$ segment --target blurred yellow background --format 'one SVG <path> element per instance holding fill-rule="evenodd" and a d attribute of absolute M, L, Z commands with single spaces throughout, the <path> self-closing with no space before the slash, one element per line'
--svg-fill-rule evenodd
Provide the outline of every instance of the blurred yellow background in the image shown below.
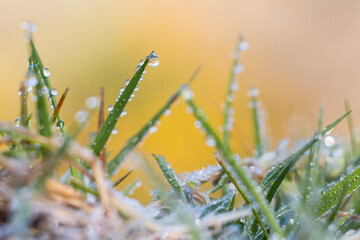
<path fill-rule="evenodd" d="M 71 89 L 61 112 L 67 126 L 72 122 L 74 113 L 84 107 L 84 100 L 89 96 L 98 95 L 100 86 L 105 86 L 106 105 L 113 103 L 125 79 L 132 76 L 139 61 L 153 50 L 160 56 L 160 66 L 148 70 L 134 100 L 126 108 L 128 115 L 118 122 L 119 133 L 112 136 L 108 149 L 113 153 L 120 150 L 125 141 L 137 131 L 181 84 L 187 81 L 194 70 L 202 63 L 202 70 L 193 84 L 196 99 L 204 108 L 215 127 L 222 124 L 221 104 L 223 103 L 232 60 L 231 56 L 239 34 L 243 34 L 250 44 L 250 49 L 244 53 L 241 60 L 246 71 L 238 76 L 240 88 L 235 97 L 236 120 L 232 144 L 234 151 L 244 156 L 249 155 L 244 149 L 252 146 L 252 128 L 246 90 L 254 84 L 260 89 L 260 98 L 267 113 L 267 121 L 275 144 L 278 139 L 309 136 L 315 128 L 319 104 L 325 104 L 325 123 L 329 123 L 344 112 L 343 99 L 348 98 L 354 110 L 353 115 L 355 122 L 360 118 L 359 104 L 360 74 L 359 60 L 360 52 L 360 2 L 355 0 L 343 1 L 288 1 L 284 0 L 264 1 L 220 1 L 216 0 L 180 1 L 159 0 L 115 1 L 78 0 L 74 1 L 48 1 L 40 0 L 24 1 L 0 0 L 0 119 L 12 121 L 19 116 L 19 98 L 17 94 L 20 82 L 24 80 L 27 68 L 28 49 L 20 25 L 23 21 L 30 21 L 38 24 L 39 29 L 35 34 L 35 42 L 45 65 L 51 69 L 51 81 L 61 94 L 67 86 Z M 158 132 L 148 137 L 139 150 L 148 156 L 153 153 L 164 155 L 177 172 L 189 171 L 203 166 L 207 163 L 213 164 L 213 149 L 204 145 L 204 138 L 194 126 L 194 118 L 186 113 L 184 103 L 172 107 L 172 115 L 163 118 Z M 149 190 L 142 188 L 134 195 L 148 201 Z M 86 132 L 94 131 L 97 125 L 94 118 Z M 126 183 L 140 176 L 141 171 L 135 171 Z M 337 132 L 346 131 L 346 124 L 342 124 Z M 86 145 L 85 134 L 79 140 Z M 129 169 L 133 167 L 128 161 L 125 167 Z M 154 164 L 153 159 L 149 157 L 149 161 Z"/>

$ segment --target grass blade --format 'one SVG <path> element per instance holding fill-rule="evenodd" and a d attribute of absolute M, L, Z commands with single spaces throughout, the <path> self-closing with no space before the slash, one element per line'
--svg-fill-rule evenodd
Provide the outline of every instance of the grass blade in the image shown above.
<path fill-rule="evenodd" d="M 51 93 L 52 87 L 51 83 L 49 79 L 49 74 L 47 74 L 47 70 L 46 70 L 38 53 L 32 38 L 32 36 L 30 36 L 30 40 L 29 42 L 32 55 L 32 59 L 35 66 L 36 74 L 39 82 L 44 83 L 47 89 L 53 108 L 55 109 L 57 108 L 57 104 L 56 97 Z M 64 136 L 68 135 L 67 134 L 66 127 L 61 128 L 61 130 Z M 58 113 L 57 118 L 59 122 L 63 122 L 62 118 L 61 117 Z"/>
<path fill-rule="evenodd" d="M 219 164 L 221 166 L 228 177 L 232 182 L 239 193 L 243 198 L 245 202 L 247 205 L 251 205 L 251 201 L 250 200 L 247 196 L 244 191 L 242 191 L 237 181 L 232 174 L 225 164 L 222 161 L 222 160 L 215 155 L 215 158 Z M 257 211 L 253 208 L 252 207 L 252 212 L 257 222 L 260 226 L 263 231 L 264 234 L 266 239 L 269 239 L 269 236 L 267 232 L 264 224 L 260 216 Z"/>
<path fill-rule="evenodd" d="M 360 185 L 360 168 L 356 168 L 353 172 L 349 174 L 328 190 L 326 193 L 316 200 L 312 201 L 311 208 L 315 218 L 316 219 L 320 217 L 330 210 L 333 207 L 342 199 L 347 196 L 354 191 L 357 190 Z"/>
<path fill-rule="evenodd" d="M 116 187 L 130 175 L 134 170 L 133 168 L 132 170 L 131 170 L 128 172 L 123 176 L 116 181 L 113 185 L 114 189 Z"/>
<path fill-rule="evenodd" d="M 188 202 L 184 191 L 182 188 L 178 178 L 173 169 L 168 166 L 168 164 L 163 156 L 153 154 L 153 155 L 159 166 L 164 176 L 169 184 L 176 194 L 180 196 L 181 198 L 185 203 Z"/>
<path fill-rule="evenodd" d="M 207 137 L 212 139 L 217 149 L 224 158 L 228 164 L 232 167 L 237 176 L 242 182 L 246 187 L 254 200 L 258 205 L 265 217 L 267 221 L 272 228 L 275 233 L 282 237 L 284 236 L 282 231 L 276 219 L 273 211 L 267 202 L 258 185 L 248 174 L 236 161 L 227 146 L 224 145 L 219 137 L 213 129 L 203 112 L 196 104 L 193 99 L 193 93 L 186 87 L 182 92 L 182 96 L 188 105 L 193 111 L 194 116 L 200 121 L 208 136 Z"/>
<path fill-rule="evenodd" d="M 54 111 L 53 116 L 52 114 L 52 119 L 53 123 L 55 122 L 59 114 L 61 108 L 67 96 L 69 89 L 70 88 L 66 88 L 60 99 L 60 100 Z M 60 129 L 64 126 L 59 126 L 60 124 L 64 124 L 64 122 L 60 121 L 58 121 L 57 125 Z"/>
<path fill-rule="evenodd" d="M 21 86 L 20 90 L 20 94 L 21 100 L 20 98 L 21 103 L 20 118 L 20 126 L 27 128 L 29 128 L 29 118 L 27 102 L 28 95 L 26 87 L 24 83 L 22 83 Z"/>
<path fill-rule="evenodd" d="M 38 119 L 38 125 L 39 133 L 44 136 L 49 137 L 52 135 L 51 127 L 51 123 L 50 123 L 48 110 L 47 101 L 43 91 L 43 86 L 42 88 L 43 83 L 42 76 L 40 73 L 40 69 L 35 63 L 35 67 L 34 65 L 36 75 L 38 82 L 36 86 L 36 93 L 37 99 L 36 103 Z M 34 53 L 32 53 L 32 61 L 34 58 Z"/>
<path fill-rule="evenodd" d="M 122 149 L 107 165 L 108 173 L 110 176 L 114 175 L 121 164 L 124 160 L 127 155 L 140 143 L 149 132 L 150 129 L 155 126 L 156 122 L 165 114 L 165 112 L 169 110 L 171 106 L 178 98 L 181 92 L 187 85 L 187 83 L 178 89 L 168 100 L 165 104 L 141 129 L 132 137 L 128 140 L 126 144 Z M 189 85 L 197 75 L 200 69 L 200 66 L 193 74 L 188 83 Z"/>
<path fill-rule="evenodd" d="M 243 68 L 242 65 L 239 65 L 239 58 L 242 51 L 247 49 L 243 49 L 240 47 L 242 43 L 246 43 L 243 37 L 241 36 L 240 36 L 236 47 L 234 53 L 230 76 L 229 78 L 227 91 L 225 103 L 224 116 L 223 135 L 223 139 L 224 145 L 230 146 L 229 145 L 230 137 L 231 137 L 230 133 L 233 127 L 233 122 L 232 118 L 233 112 L 232 104 L 234 96 L 234 92 L 238 89 L 238 84 L 236 79 L 236 75 L 241 72 Z"/>
<path fill-rule="evenodd" d="M 312 139 L 299 150 L 294 154 L 290 156 L 287 160 L 279 165 L 272 171 L 266 176 L 261 184 L 263 191 L 267 188 L 273 183 L 267 195 L 268 202 L 271 202 L 272 200 L 289 171 L 292 169 L 295 164 L 305 152 L 309 149 L 318 141 L 324 136 L 330 133 L 336 125 L 340 123 L 343 119 L 349 115 L 351 111 L 350 110 L 331 124 L 325 127 L 322 131 L 317 133 Z"/>
<path fill-rule="evenodd" d="M 258 94 L 259 90 L 254 87 L 253 87 L 249 89 L 249 95 L 251 99 L 250 102 L 252 111 L 253 119 L 254 134 L 255 148 L 255 157 L 259 158 L 263 153 L 264 151 L 264 146 L 262 141 L 261 132 L 261 125 L 259 113 L 259 103 L 257 99 Z"/>
<path fill-rule="evenodd" d="M 115 126 L 133 92 L 141 78 L 144 71 L 150 59 L 154 55 L 153 51 L 146 59 L 143 65 L 141 65 L 121 95 L 116 101 L 114 105 L 113 109 L 108 115 L 103 125 L 93 143 L 91 147 L 95 155 L 99 156 L 111 134 L 111 133 Z"/>

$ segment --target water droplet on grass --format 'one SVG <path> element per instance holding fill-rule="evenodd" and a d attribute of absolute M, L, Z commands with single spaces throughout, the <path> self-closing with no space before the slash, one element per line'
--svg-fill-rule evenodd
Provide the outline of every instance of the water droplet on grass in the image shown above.
<path fill-rule="evenodd" d="M 242 51 L 246 51 L 249 47 L 249 43 L 246 41 L 241 41 L 238 45 L 238 50 Z"/>
<path fill-rule="evenodd" d="M 52 88 L 50 92 L 52 96 L 56 96 L 58 93 L 56 88 L 53 88 L 53 90 Z"/>
<path fill-rule="evenodd" d="M 244 66 L 241 64 L 238 65 L 233 68 L 233 73 L 235 74 L 239 74 L 243 72 L 244 70 Z"/>
<path fill-rule="evenodd" d="M 250 97 L 257 97 L 259 95 L 259 91 L 256 87 L 252 87 L 247 91 L 247 95 Z"/>
<path fill-rule="evenodd" d="M 109 111 L 113 111 L 113 105 L 109 105 L 107 110 Z"/>
<path fill-rule="evenodd" d="M 56 125 L 58 129 L 63 129 L 63 128 L 65 124 L 64 122 L 60 120 L 61 121 L 57 121 Z"/>
<path fill-rule="evenodd" d="M 43 76 L 48 78 L 49 76 L 50 78 L 51 73 L 49 68 L 44 68 L 43 71 Z"/>
<path fill-rule="evenodd" d="M 206 139 L 206 144 L 211 147 L 215 147 L 216 146 L 216 142 L 212 136 L 207 136 Z"/>
<path fill-rule="evenodd" d="M 112 134 L 116 135 L 118 133 L 118 129 L 116 127 L 112 130 Z"/>
<path fill-rule="evenodd" d="M 159 57 L 154 53 L 152 53 L 149 60 L 149 66 L 153 67 L 157 67 L 160 63 Z"/>
<path fill-rule="evenodd" d="M 20 125 L 20 118 L 16 118 L 14 121 L 14 125 L 17 127 L 21 126 Z"/>
<path fill-rule="evenodd" d="M 330 136 L 326 136 L 328 137 L 325 137 L 324 141 L 326 146 L 329 147 L 330 147 L 334 146 L 335 142 L 335 141 L 334 137 Z"/>

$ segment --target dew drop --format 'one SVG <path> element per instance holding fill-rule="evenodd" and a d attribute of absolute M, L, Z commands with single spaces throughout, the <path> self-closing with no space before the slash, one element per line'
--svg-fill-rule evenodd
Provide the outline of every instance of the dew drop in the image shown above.
<path fill-rule="evenodd" d="M 123 87 L 121 87 L 120 90 L 121 93 L 124 92 L 125 88 Z"/>
<path fill-rule="evenodd" d="M 139 88 L 137 87 L 133 90 L 135 91 L 139 91 Z"/>
<path fill-rule="evenodd" d="M 98 97 L 90 96 L 92 97 L 88 97 L 85 102 L 86 107 L 90 109 L 92 109 L 96 108 L 100 105 L 100 101 Z"/>
<path fill-rule="evenodd" d="M 25 84 L 26 86 L 31 87 L 35 87 L 37 85 L 38 81 L 34 72 L 32 71 L 30 71 L 27 76 L 27 78 Z"/>
<path fill-rule="evenodd" d="M 335 141 L 334 137 L 330 136 L 326 136 L 324 140 L 325 144 L 327 147 L 332 147 L 333 145 L 334 147 Z"/>
<path fill-rule="evenodd" d="M 75 119 L 77 122 L 82 123 L 86 122 L 88 118 L 88 113 L 84 111 L 79 111 L 75 113 Z"/>
<path fill-rule="evenodd" d="M 159 57 L 154 53 L 152 53 L 149 60 L 149 66 L 153 67 L 157 67 L 160 63 Z"/>
<path fill-rule="evenodd" d="M 242 51 L 246 51 L 249 47 L 249 43 L 246 41 L 241 41 L 238 45 L 238 50 Z"/>
<path fill-rule="evenodd" d="M 44 68 L 43 71 L 43 76 L 47 78 L 50 77 L 51 73 L 49 68 Z"/>
<path fill-rule="evenodd" d="M 149 133 L 154 133 L 158 131 L 158 128 L 155 126 L 154 126 L 149 129 Z"/>
<path fill-rule="evenodd" d="M 120 116 L 121 117 L 125 117 L 123 116 L 127 115 L 127 113 L 125 109 L 124 108 Z"/>
<path fill-rule="evenodd" d="M 215 147 L 216 146 L 216 142 L 212 136 L 207 136 L 206 139 L 206 144 L 211 147 Z"/>
<path fill-rule="evenodd" d="M 53 88 L 53 90 L 52 88 L 50 92 L 52 96 L 56 96 L 58 93 L 56 88 Z"/>
<path fill-rule="evenodd" d="M 115 126 L 113 130 L 112 129 L 112 134 L 116 135 L 118 132 L 118 130 Z"/>
<path fill-rule="evenodd" d="M 164 113 L 165 116 L 169 116 L 171 113 L 171 109 L 166 109 Z"/>
<path fill-rule="evenodd" d="M 109 105 L 107 110 L 109 111 L 113 111 L 113 105 Z"/>
<path fill-rule="evenodd" d="M 238 65 L 233 68 L 233 73 L 235 74 L 239 74 L 243 72 L 244 70 L 244 66 L 241 64 Z"/>
<path fill-rule="evenodd" d="M 193 98 L 193 92 L 187 88 L 183 90 L 182 93 L 183 98 L 187 101 Z"/>
<path fill-rule="evenodd" d="M 198 128 L 202 127 L 202 125 L 200 121 L 195 121 L 194 124 L 195 127 Z"/>
<path fill-rule="evenodd" d="M 14 121 L 14 125 L 17 127 L 20 127 L 20 118 L 16 118 Z"/>
<path fill-rule="evenodd" d="M 139 65 L 142 66 L 143 65 L 145 61 L 142 59 L 139 61 Z"/>
<path fill-rule="evenodd" d="M 56 125 L 58 129 L 63 129 L 63 128 L 65 124 L 64 122 L 60 120 L 61 121 L 57 121 Z"/>
<path fill-rule="evenodd" d="M 247 91 L 247 95 L 250 97 L 257 97 L 259 95 L 259 91 L 256 87 L 252 87 Z"/>

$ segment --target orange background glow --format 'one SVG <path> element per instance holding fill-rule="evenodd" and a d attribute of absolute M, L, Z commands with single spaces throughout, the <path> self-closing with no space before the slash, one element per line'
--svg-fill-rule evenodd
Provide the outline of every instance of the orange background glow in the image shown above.
<path fill-rule="evenodd" d="M 346 97 L 352 105 L 355 122 L 360 118 L 359 104 L 360 74 L 359 60 L 360 52 L 360 2 L 355 0 L 343 1 L 288 1 L 284 0 L 264 1 L 241 1 L 195 0 L 171 1 L 167 0 L 105 1 L 84 0 L 70 1 L 46 1 L 42 0 L 24 1 L 0 0 L 0 119 L 12 121 L 19 116 L 19 98 L 17 94 L 20 82 L 24 80 L 27 68 L 28 51 L 23 32 L 19 26 L 24 21 L 36 22 L 39 28 L 34 38 L 44 64 L 51 69 L 51 81 L 60 94 L 69 86 L 70 91 L 62 110 L 62 115 L 67 125 L 71 124 L 75 112 L 84 107 L 84 101 L 87 97 L 99 94 L 99 88 L 104 85 L 106 105 L 113 103 L 125 79 L 133 75 L 138 61 L 154 50 L 160 57 L 160 67 L 149 68 L 134 99 L 126 108 L 128 115 L 117 124 L 120 133 L 112 136 L 108 148 L 113 154 L 121 149 L 126 140 L 138 130 L 182 83 L 186 82 L 194 70 L 201 64 L 202 70 L 193 84 L 196 100 L 205 110 L 214 126 L 222 125 L 222 104 L 224 100 L 232 60 L 231 55 L 240 33 L 250 42 L 250 49 L 244 53 L 241 61 L 245 66 L 245 70 L 238 78 L 240 88 L 235 97 L 236 122 L 231 145 L 243 157 L 249 155 L 247 151 L 253 144 L 251 118 L 246 90 L 254 84 L 260 89 L 260 98 L 267 113 L 267 123 L 271 130 L 274 146 L 278 139 L 286 137 L 294 138 L 310 136 L 315 129 L 319 104 L 325 104 L 325 123 L 329 123 L 344 112 L 343 102 Z M 163 154 L 177 172 L 189 171 L 210 164 L 214 164 L 213 149 L 204 145 L 204 137 L 194 126 L 194 118 L 185 111 L 185 106 L 182 102 L 172 108 L 172 115 L 163 118 L 158 132 L 148 137 L 145 142 L 138 150 L 149 157 L 148 161 L 155 165 L 150 153 Z M 147 200 L 150 192 L 143 188 L 134 195 Z M 135 171 L 125 184 L 139 177 L 145 181 L 141 171 Z M 89 132 L 96 130 L 96 118 L 85 131 Z M 129 158 L 122 172 L 134 167 Z M 86 132 L 78 140 L 87 144 Z M 346 131 L 346 124 L 342 124 L 337 131 Z"/>

